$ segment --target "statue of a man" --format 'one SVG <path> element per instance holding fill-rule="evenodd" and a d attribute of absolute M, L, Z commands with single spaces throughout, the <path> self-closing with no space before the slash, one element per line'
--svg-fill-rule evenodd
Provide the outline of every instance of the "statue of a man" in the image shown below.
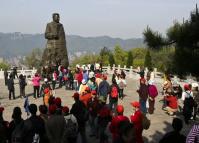
<path fill-rule="evenodd" d="M 59 24 L 60 18 L 58 13 L 54 13 L 53 16 L 53 21 L 47 24 L 45 34 L 45 38 L 47 39 L 47 43 L 46 48 L 44 51 L 42 59 L 43 61 L 44 66 L 46 65 L 50 66 L 60 64 L 66 67 L 68 67 L 69 64 L 67 50 L 66 45 L 65 34 L 63 26 L 60 22 Z"/>

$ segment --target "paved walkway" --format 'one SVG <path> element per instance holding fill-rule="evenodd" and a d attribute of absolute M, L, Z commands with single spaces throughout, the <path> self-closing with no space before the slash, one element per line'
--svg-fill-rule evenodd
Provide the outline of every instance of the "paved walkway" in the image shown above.
<path fill-rule="evenodd" d="M 156 102 L 156 109 L 154 114 L 152 115 L 148 115 L 148 117 L 151 121 L 151 126 L 149 130 L 144 130 L 143 135 L 146 143 L 157 143 L 163 135 L 167 132 L 172 130 L 171 125 L 172 119 L 175 117 L 171 117 L 165 114 L 161 109 L 162 103 L 158 102 L 161 97 L 161 95 L 157 97 Z M 7 89 L 4 85 L 4 81 L 0 79 L 0 101 L 1 105 L 5 107 L 4 118 L 9 121 L 11 120 L 12 111 L 15 106 L 19 106 L 20 107 L 24 110 L 23 106 L 24 102 L 24 99 L 18 98 L 19 99 L 9 101 L 8 98 L 8 93 Z M 130 104 L 131 100 L 132 101 L 138 100 L 138 95 L 136 92 L 137 86 L 138 88 L 138 83 L 136 79 L 136 77 L 132 78 L 134 79 L 127 79 L 127 87 L 124 92 L 127 95 L 122 102 L 120 99 L 119 104 L 125 105 L 124 106 L 125 110 L 124 114 L 129 117 L 132 113 L 132 108 Z M 56 92 L 56 96 L 62 97 L 63 105 L 66 105 L 70 107 L 74 102 L 72 96 L 74 92 L 72 91 L 66 90 L 63 88 L 61 89 L 57 89 Z M 42 99 L 33 99 L 31 95 L 29 99 L 30 103 L 34 103 L 38 105 L 42 104 Z M 192 126 L 193 122 L 189 126 L 185 125 L 182 132 L 186 135 L 189 131 L 191 126 Z M 30 95 L 32 94 L 33 90 L 31 85 L 28 85 L 26 89 L 26 94 Z M 93 138 L 89 138 L 89 143 L 97 143 L 100 141 L 98 141 Z M 16 96 L 20 95 L 19 94 L 19 88 L 16 80 L 16 87 L 15 85 L 16 92 Z M 26 119 L 27 117 L 25 112 L 23 112 L 23 118 Z M 157 84 L 160 91 L 160 84 Z M 180 115 L 178 115 L 178 117 L 183 117 Z"/>

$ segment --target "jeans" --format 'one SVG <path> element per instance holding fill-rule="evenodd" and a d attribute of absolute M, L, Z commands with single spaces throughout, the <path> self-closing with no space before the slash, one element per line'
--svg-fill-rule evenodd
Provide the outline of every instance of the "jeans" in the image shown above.
<path fill-rule="evenodd" d="M 52 83 L 52 88 L 54 91 L 56 84 L 56 80 L 53 80 Z"/>
<path fill-rule="evenodd" d="M 24 88 L 20 88 L 20 97 L 25 97 L 25 86 Z"/>
<path fill-rule="evenodd" d="M 142 113 L 146 114 L 147 113 L 146 102 L 145 100 L 141 99 L 139 100 L 140 104 L 140 109 Z"/>
<path fill-rule="evenodd" d="M 118 106 L 118 101 L 113 101 L 115 100 L 110 99 L 109 106 L 110 110 L 116 115 L 117 114 L 116 110 L 117 104 Z"/>

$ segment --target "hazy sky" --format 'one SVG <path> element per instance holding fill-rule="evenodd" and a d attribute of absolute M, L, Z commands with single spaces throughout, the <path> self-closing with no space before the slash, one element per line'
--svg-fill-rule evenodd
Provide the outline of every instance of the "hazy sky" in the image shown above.
<path fill-rule="evenodd" d="M 182 21 L 184 16 L 185 20 L 190 16 L 190 11 L 194 9 L 197 2 L 199 5 L 199 0 L 0 0 L 0 32 L 11 32 L 34 33 L 43 33 L 45 30 L 46 23 L 51 21 L 51 17 L 52 13 L 56 12 L 60 13 L 61 21 L 65 28 L 66 34 L 73 34 L 83 36 L 99 36 L 108 35 L 108 36 L 124 38 L 142 37 L 142 33 L 145 28 L 148 25 L 154 29 L 163 32 L 172 24 L 174 20 Z"/>

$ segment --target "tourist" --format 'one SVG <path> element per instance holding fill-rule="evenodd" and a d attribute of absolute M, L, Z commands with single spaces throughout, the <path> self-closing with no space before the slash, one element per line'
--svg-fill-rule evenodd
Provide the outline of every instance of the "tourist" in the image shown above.
<path fill-rule="evenodd" d="M 35 100 L 37 98 L 39 98 L 40 94 L 39 96 L 40 86 L 40 82 L 41 78 L 38 73 L 36 73 L 32 80 L 34 91 L 34 96 Z"/>
<path fill-rule="evenodd" d="M 98 88 L 99 86 L 99 85 L 102 81 L 101 77 L 102 79 L 102 74 L 100 73 L 96 73 L 95 75 L 96 79 L 95 80 Z"/>
<path fill-rule="evenodd" d="M 116 69 L 115 69 L 113 74 L 112 77 L 112 81 L 116 79 L 117 75 L 118 74 Z"/>
<path fill-rule="evenodd" d="M 196 116 L 199 110 L 198 111 L 199 107 L 199 96 L 198 83 L 193 83 L 192 85 L 192 89 L 194 101 L 194 112 L 193 119 L 196 120 Z"/>
<path fill-rule="evenodd" d="M 3 119 L 3 114 L 4 108 L 2 107 L 0 107 L 0 142 L 2 143 L 6 143 L 8 140 L 8 129 L 9 123 Z"/>
<path fill-rule="evenodd" d="M 89 78 L 87 70 L 83 70 L 83 78 L 87 83 Z"/>
<path fill-rule="evenodd" d="M 74 79 L 72 71 L 70 70 L 69 68 L 68 73 L 67 77 L 68 75 L 69 85 L 69 89 L 73 90 L 74 88 Z"/>
<path fill-rule="evenodd" d="M 61 88 L 63 84 L 63 72 L 61 68 L 60 68 L 58 72 L 59 74 L 58 73 L 59 84 L 59 88 Z"/>
<path fill-rule="evenodd" d="M 119 79 L 117 83 L 119 87 L 119 97 L 122 101 L 124 97 L 123 91 L 124 93 L 124 89 L 127 85 L 126 80 L 125 81 L 124 75 L 121 74 Z"/>
<path fill-rule="evenodd" d="M 166 92 L 165 100 L 167 104 L 167 106 L 163 109 L 171 116 L 173 116 L 178 110 L 178 100 L 176 96 L 174 95 L 172 90 L 170 89 L 169 88 Z"/>
<path fill-rule="evenodd" d="M 146 104 L 148 97 L 148 88 L 146 84 L 146 80 L 143 78 L 141 78 L 140 81 L 140 86 L 138 90 L 137 91 L 139 95 L 139 97 L 140 109 L 143 114 L 146 114 L 147 113 L 147 109 Z"/>
<path fill-rule="evenodd" d="M 123 79 L 126 79 L 126 75 L 124 71 L 125 70 L 121 70 L 121 77 L 122 75 Z"/>
<path fill-rule="evenodd" d="M 48 106 L 49 104 L 49 100 L 52 95 L 52 91 L 50 90 L 52 90 L 50 84 L 48 83 L 48 79 L 46 78 L 45 77 L 44 82 L 41 87 L 41 96 L 43 96 L 44 105 Z"/>
<path fill-rule="evenodd" d="M 29 111 L 31 114 L 30 118 L 28 118 L 28 119 L 24 121 L 24 140 L 23 138 L 24 142 L 30 143 L 35 142 L 41 141 L 39 142 L 44 143 L 45 143 L 44 137 L 45 133 L 45 124 L 43 120 L 38 116 L 36 115 L 37 111 L 37 106 L 34 104 L 30 104 L 29 107 Z"/>
<path fill-rule="evenodd" d="M 98 85 L 97 87 L 96 79 L 97 78 L 93 77 L 89 79 L 87 83 L 87 84 L 91 91 L 97 91 Z"/>
<path fill-rule="evenodd" d="M 14 65 L 12 73 L 14 79 L 15 79 L 15 75 L 18 79 L 17 69 L 16 65 L 15 67 Z"/>
<path fill-rule="evenodd" d="M 173 91 L 175 95 L 178 99 L 181 99 L 182 95 L 182 92 L 183 90 L 179 83 L 175 82 L 171 85 L 173 85 Z"/>
<path fill-rule="evenodd" d="M 62 109 L 62 113 L 63 113 L 66 124 L 66 128 L 64 132 L 65 135 L 63 136 L 66 136 L 68 142 L 71 143 L 75 143 L 77 142 L 78 132 L 78 125 L 76 117 L 72 114 L 69 113 L 69 108 L 66 106 L 65 105 Z"/>
<path fill-rule="evenodd" d="M 62 115 L 60 114 L 62 114 L 62 110 L 63 106 L 62 105 L 62 101 L 60 97 L 56 97 L 55 100 L 56 110 L 56 114 Z"/>
<path fill-rule="evenodd" d="M 135 132 L 134 125 L 128 121 L 124 121 L 120 122 L 118 129 L 119 127 L 119 137 L 112 143 L 136 143 L 135 136 Z"/>
<path fill-rule="evenodd" d="M 26 82 L 25 75 L 24 77 L 21 73 L 19 76 L 19 82 L 20 94 L 20 98 L 23 98 L 21 97 L 25 98 L 25 88 L 27 84 Z"/>
<path fill-rule="evenodd" d="M 75 103 L 73 104 L 71 109 L 70 112 L 72 114 L 76 117 L 78 124 L 79 132 L 81 136 L 81 140 L 83 143 L 87 143 L 86 132 L 86 122 L 88 119 L 87 114 L 87 110 L 84 104 L 84 103 L 79 100 L 79 95 L 80 97 L 79 93 L 74 93 L 73 97 L 75 101 Z"/>
<path fill-rule="evenodd" d="M 88 87 L 87 83 L 85 79 L 83 79 L 79 88 L 79 94 L 82 95 L 84 94 L 87 87 Z"/>
<path fill-rule="evenodd" d="M 15 93 L 14 80 L 12 74 L 11 75 L 10 73 L 9 78 L 7 82 L 7 84 L 9 92 L 9 100 L 11 100 L 11 93 L 13 97 L 14 100 L 15 98 Z"/>
<path fill-rule="evenodd" d="M 117 140 L 118 139 L 120 135 L 118 134 L 120 134 L 119 129 L 119 124 L 124 121 L 126 121 L 130 122 L 128 118 L 129 117 L 127 117 L 123 115 L 124 109 L 125 108 L 121 105 L 118 105 L 116 109 L 117 111 L 117 116 L 113 117 L 111 123 L 109 127 L 109 129 L 112 134 L 112 138 L 113 142 Z"/>
<path fill-rule="evenodd" d="M 90 100 L 88 104 L 89 116 L 90 133 L 90 137 L 96 136 L 97 138 L 97 125 L 96 120 L 97 122 L 97 117 L 99 110 L 100 107 L 98 98 L 96 97 L 96 93 L 92 93 L 93 97 L 92 96 L 92 100 Z"/>
<path fill-rule="evenodd" d="M 40 105 L 39 108 L 40 115 L 39 115 L 43 120 L 45 123 L 46 123 L 48 119 L 48 114 L 47 116 L 48 110 L 48 109 L 46 105 Z"/>
<path fill-rule="evenodd" d="M 57 80 L 58 78 L 56 69 L 53 73 L 52 78 L 52 89 L 54 92 L 56 85 Z"/>
<path fill-rule="evenodd" d="M 132 116 L 130 117 L 131 121 L 133 124 L 135 128 L 136 138 L 136 143 L 144 143 L 143 141 L 142 134 L 143 130 L 142 123 L 143 116 L 140 110 L 140 103 L 136 101 L 134 102 L 131 103 L 131 104 L 133 108 L 133 112 L 134 112 Z"/>
<path fill-rule="evenodd" d="M 148 85 L 148 94 L 149 96 L 148 101 L 149 105 L 148 112 L 149 114 L 153 114 L 155 109 L 155 99 L 158 95 L 158 91 L 156 86 L 154 84 L 152 80 L 149 80 Z"/>
<path fill-rule="evenodd" d="M 97 124 L 98 122 L 99 133 L 99 137 L 100 143 L 104 143 L 108 142 L 108 136 L 106 132 L 107 127 L 109 123 L 112 119 L 112 117 L 110 109 L 106 106 L 106 102 L 102 99 L 100 99 L 100 105 L 101 107 L 98 114 L 98 120 Z"/>
<path fill-rule="evenodd" d="M 199 141 L 199 124 L 195 124 L 195 126 L 194 124 L 190 131 L 186 139 L 186 143 L 198 143 Z"/>
<path fill-rule="evenodd" d="M 193 94 L 190 88 L 190 85 L 189 84 L 185 84 L 184 87 L 184 92 L 182 94 L 182 100 L 184 103 L 183 108 L 183 112 L 185 123 L 188 124 L 190 119 L 192 116 L 193 109 L 194 103 Z"/>
<path fill-rule="evenodd" d="M 117 84 L 115 79 L 113 79 L 112 84 L 110 87 L 109 102 L 110 109 L 115 115 L 116 113 L 116 107 L 118 103 L 119 89 L 118 85 Z"/>
<path fill-rule="evenodd" d="M 107 81 L 107 75 L 103 75 L 103 81 L 99 84 L 98 91 L 98 95 L 102 98 L 104 98 L 105 102 L 107 100 L 107 96 L 108 96 L 110 90 L 110 86 L 108 82 Z"/>
<path fill-rule="evenodd" d="M 85 92 L 84 90 L 83 94 L 80 94 L 80 101 L 82 101 L 87 108 L 88 104 L 88 103 L 91 99 L 92 101 L 92 96 L 91 91 L 89 87 L 86 87 Z"/>
<path fill-rule="evenodd" d="M 46 132 L 49 142 L 50 143 L 67 143 L 67 139 L 64 133 L 66 128 L 66 123 L 64 118 L 63 115 L 60 115 L 56 114 L 56 107 L 57 109 L 56 105 L 53 104 L 49 106 L 49 114 L 50 114 L 49 118 L 46 123 Z"/>
<path fill-rule="evenodd" d="M 9 142 L 11 143 L 16 141 L 18 142 L 22 142 L 24 137 L 24 129 L 23 124 L 24 126 L 24 121 L 21 116 L 22 115 L 21 108 L 19 107 L 15 107 L 13 110 L 12 119 L 13 119 L 9 124 Z"/>
<path fill-rule="evenodd" d="M 183 124 L 182 120 L 178 118 L 174 118 L 172 124 L 172 126 L 174 130 L 170 132 L 165 134 L 163 138 L 158 142 L 161 143 L 185 143 L 186 141 L 186 137 L 184 135 L 180 134 L 181 129 L 183 128 Z M 192 143 L 194 142 L 189 142 Z"/>
<path fill-rule="evenodd" d="M 6 68 L 4 71 L 4 77 L 5 85 L 7 85 L 8 76 L 8 72 Z"/>

